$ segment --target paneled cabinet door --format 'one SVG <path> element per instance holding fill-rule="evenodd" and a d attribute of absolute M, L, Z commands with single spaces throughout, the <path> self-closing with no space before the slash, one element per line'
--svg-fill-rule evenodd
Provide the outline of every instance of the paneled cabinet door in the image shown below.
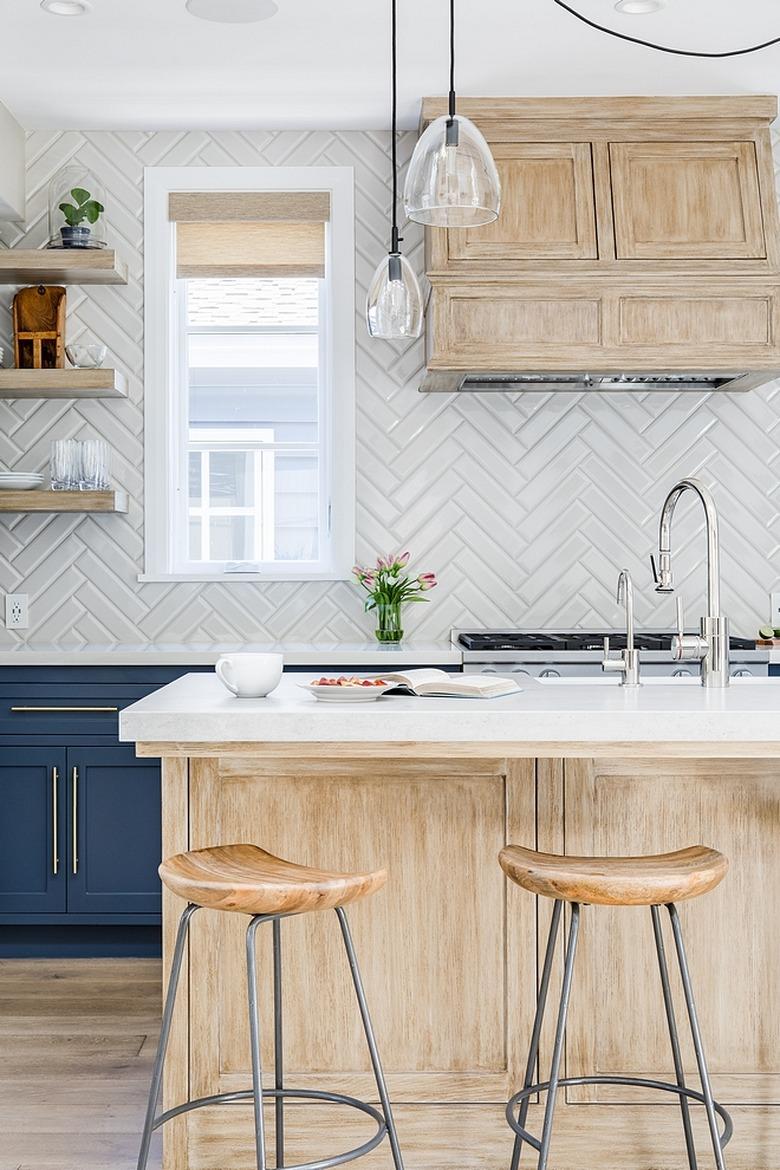
<path fill-rule="evenodd" d="M 724 882 L 712 893 L 679 905 L 697 1004 L 716 1094 L 726 1103 L 776 1102 L 780 1093 L 780 937 L 777 929 L 780 882 L 780 766 L 776 760 L 566 760 L 565 765 L 565 850 L 574 855 L 632 855 L 667 851 L 699 843 L 719 848 L 731 862 Z M 672 1064 L 649 908 L 584 907 L 567 1044 L 567 1072 L 572 1077 L 588 1072 L 670 1079 Z M 698 1088 L 679 976 L 675 968 L 667 913 L 663 914 L 675 1001 L 689 1083 Z M 569 1100 L 635 1101 L 637 1091 L 603 1087 L 569 1090 Z"/>
<path fill-rule="evenodd" d="M 0 912 L 9 914 L 56 913 L 64 912 L 66 907 L 65 813 L 64 787 L 65 751 L 54 748 L 0 747 Z"/>
<path fill-rule="evenodd" d="M 614 214 L 616 255 L 618 259 L 670 260 L 764 259 L 767 255 L 755 147 L 752 141 L 730 142 L 611 142 L 609 149 Z"/>
<path fill-rule="evenodd" d="M 68 913 L 159 913 L 161 906 L 160 882 L 157 871 L 161 858 L 160 787 L 160 766 L 157 760 L 135 758 L 132 746 L 69 748 L 67 754 L 67 835 Z"/>
<path fill-rule="evenodd" d="M 496 262 L 521 261 L 532 259 L 595 259 L 598 255 L 595 221 L 593 168 L 590 143 L 494 143 L 491 148 L 499 171 L 502 187 L 501 213 L 494 223 L 479 228 L 433 233 L 435 250 L 446 242 L 447 257 L 433 257 L 442 261 L 489 261 L 494 271 Z"/>

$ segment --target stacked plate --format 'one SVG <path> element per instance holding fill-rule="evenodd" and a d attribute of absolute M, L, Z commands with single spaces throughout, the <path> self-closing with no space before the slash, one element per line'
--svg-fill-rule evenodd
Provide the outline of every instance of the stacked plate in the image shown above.
<path fill-rule="evenodd" d="M 26 490 L 41 489 L 44 481 L 44 475 L 37 473 L 15 472 L 0 472 L 0 490 L 16 490 L 14 491 Z"/>

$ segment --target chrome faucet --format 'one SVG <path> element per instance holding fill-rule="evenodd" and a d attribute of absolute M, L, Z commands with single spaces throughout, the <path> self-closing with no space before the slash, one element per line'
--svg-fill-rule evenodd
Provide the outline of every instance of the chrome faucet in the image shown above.
<path fill-rule="evenodd" d="M 659 555 L 658 564 L 651 558 L 657 593 L 673 593 L 671 554 L 671 524 L 677 502 L 683 493 L 690 490 L 697 496 L 704 509 L 707 535 L 707 613 L 700 621 L 699 635 L 685 633 L 682 597 L 677 597 L 677 634 L 672 638 L 671 651 L 675 661 L 701 661 L 701 684 L 706 687 L 725 687 L 729 685 L 729 640 L 728 619 L 721 614 L 718 518 L 714 500 L 708 488 L 696 478 L 684 478 L 677 483 L 669 493 L 662 508 L 659 531 Z"/>
<path fill-rule="evenodd" d="M 630 687 L 640 686 L 639 653 L 634 646 L 633 584 L 630 572 L 626 569 L 622 569 L 618 577 L 616 599 L 618 604 L 624 604 L 626 620 L 626 647 L 617 659 L 610 657 L 610 637 L 604 637 L 604 657 L 602 661 L 602 669 L 606 672 L 618 671 L 622 673 L 620 685 Z"/>

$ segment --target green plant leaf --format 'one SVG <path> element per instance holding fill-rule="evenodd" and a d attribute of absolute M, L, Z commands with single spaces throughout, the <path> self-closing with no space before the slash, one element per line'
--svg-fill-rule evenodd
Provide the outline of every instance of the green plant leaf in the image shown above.
<path fill-rule="evenodd" d="M 102 210 L 103 210 L 102 205 L 95 201 L 91 200 L 83 205 L 81 209 L 84 215 L 90 224 L 94 224 L 98 219 Z"/>
<path fill-rule="evenodd" d="M 71 190 L 70 194 L 77 204 L 82 205 L 86 203 L 90 200 L 91 196 L 89 190 L 77 187 Z"/>

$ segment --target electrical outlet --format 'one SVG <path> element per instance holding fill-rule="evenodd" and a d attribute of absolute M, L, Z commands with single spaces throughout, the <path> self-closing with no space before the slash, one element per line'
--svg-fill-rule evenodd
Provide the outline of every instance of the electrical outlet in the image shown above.
<path fill-rule="evenodd" d="M 28 600 L 28 594 L 5 594 L 5 628 L 10 629 L 27 629 L 29 625 Z"/>
<path fill-rule="evenodd" d="M 774 628 L 780 628 L 780 592 L 770 592 L 770 620 L 769 624 Z"/>

